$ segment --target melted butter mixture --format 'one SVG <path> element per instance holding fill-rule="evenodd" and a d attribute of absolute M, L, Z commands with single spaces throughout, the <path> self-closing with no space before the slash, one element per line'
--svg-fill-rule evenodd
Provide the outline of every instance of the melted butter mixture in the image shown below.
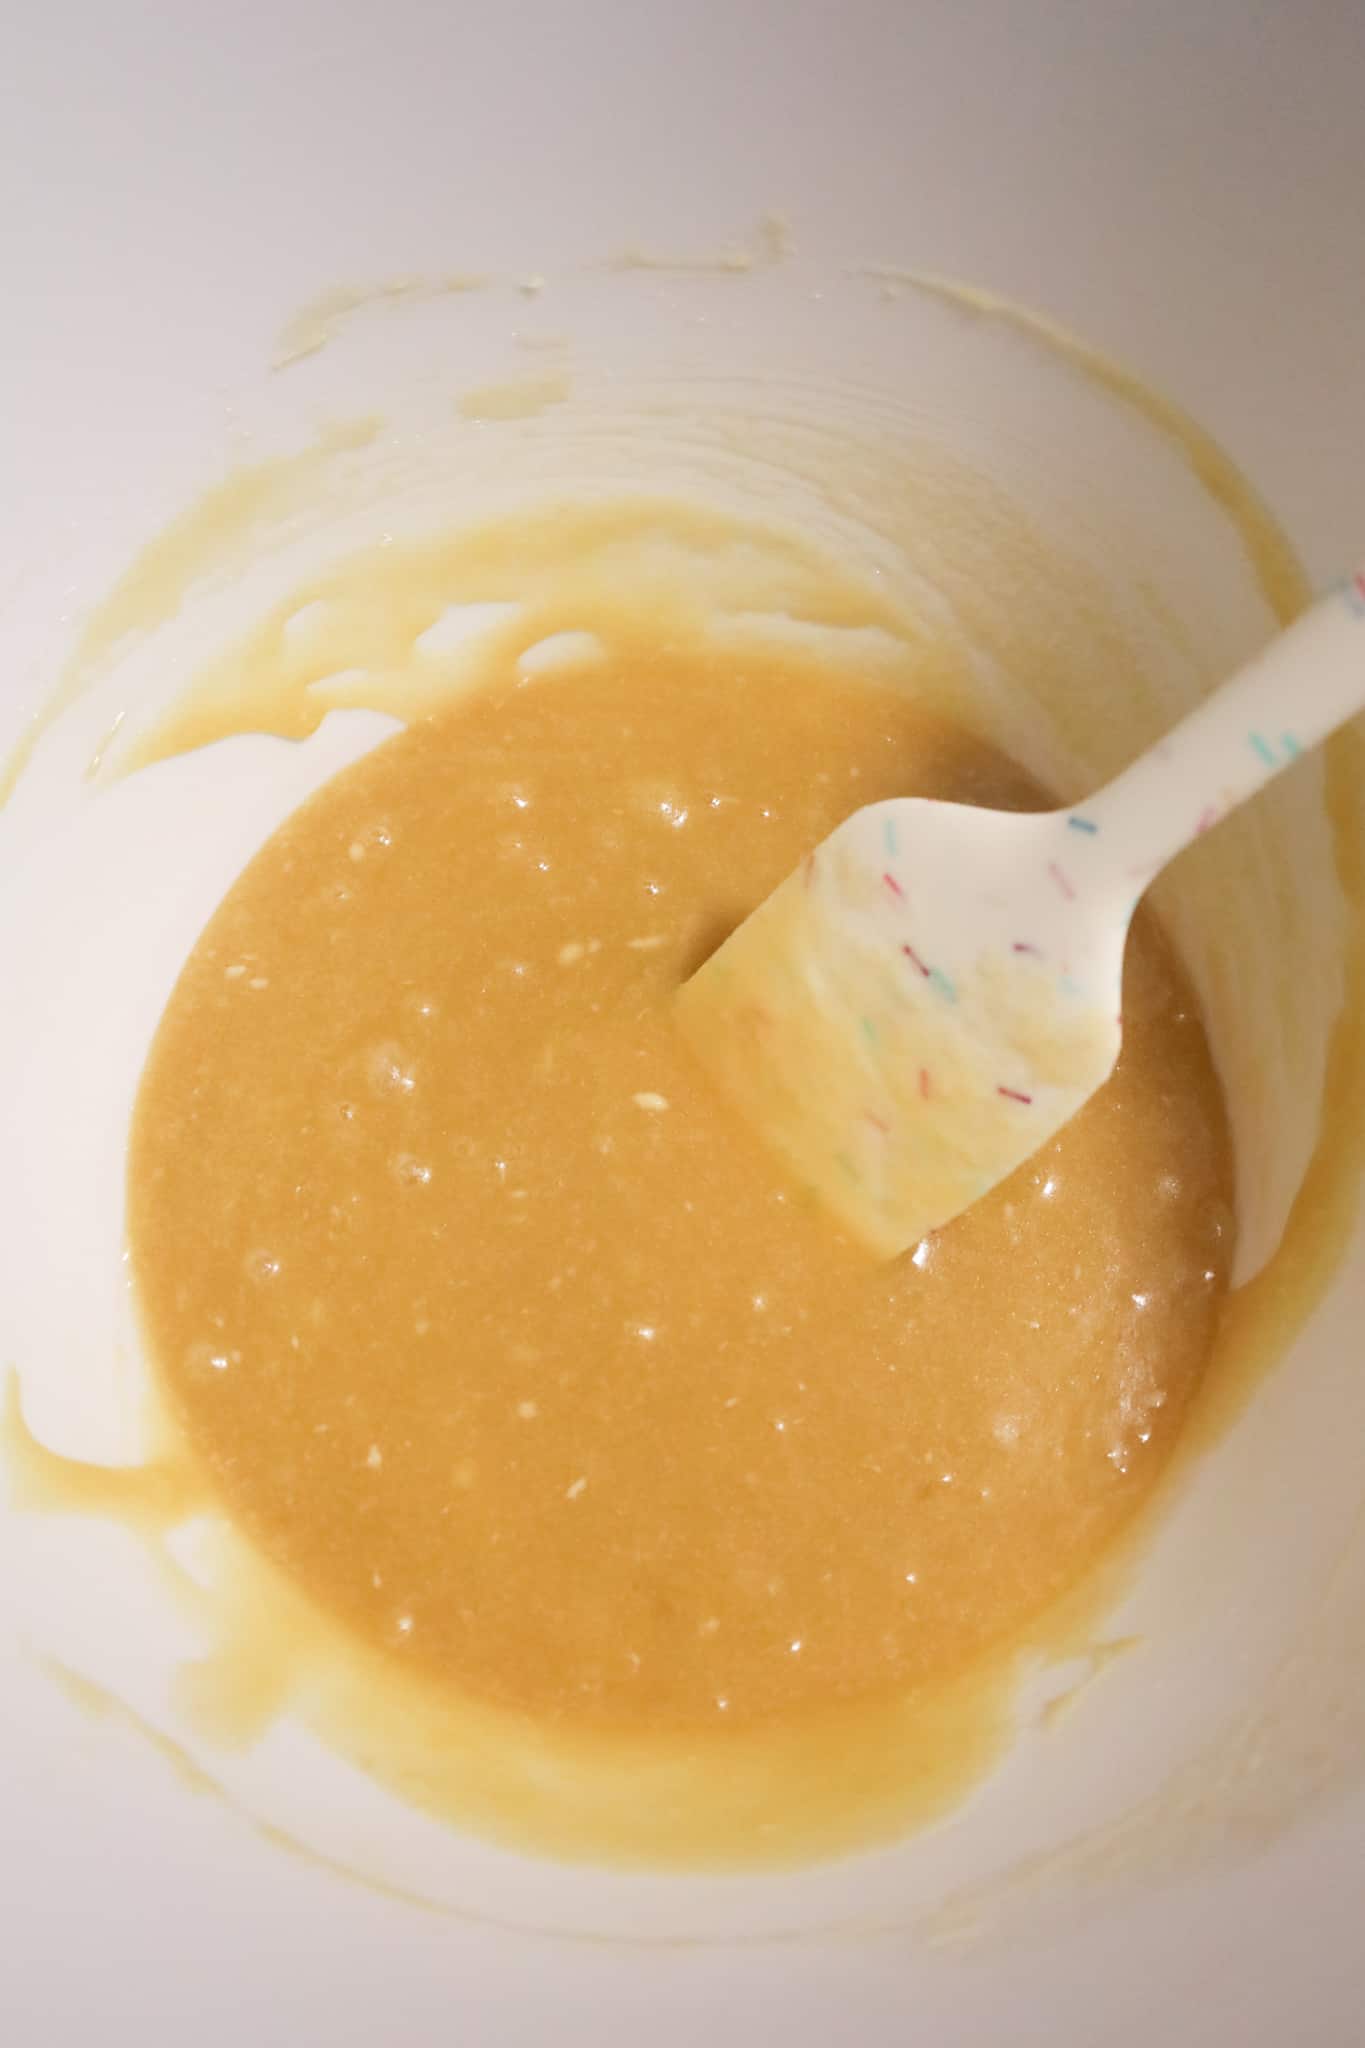
<path fill-rule="evenodd" d="M 130 1246 L 145 1329 L 174 1411 L 228 1508 L 282 1570 L 361 1641 L 464 1696 L 568 1726 L 646 1734 L 812 1723 L 831 1708 L 890 1701 L 953 1675 L 1077 1581 L 1152 1485 L 1211 1352 L 1231 1251 L 1229 1150 L 1219 1089 L 1185 979 L 1152 921 L 1139 917 L 1128 959 L 1125 1051 L 1114 1079 L 1059 1139 L 984 1203 L 893 1265 L 877 1267 L 839 1238 L 709 1091 L 675 1034 L 671 997 L 695 964 L 853 807 L 906 793 L 1025 807 L 1042 794 L 1000 754 L 883 684 L 776 654 L 721 660 L 692 650 L 501 682 L 419 721 L 323 790 L 256 857 L 202 936 L 163 1019 L 138 1100 L 130 1162 Z"/>

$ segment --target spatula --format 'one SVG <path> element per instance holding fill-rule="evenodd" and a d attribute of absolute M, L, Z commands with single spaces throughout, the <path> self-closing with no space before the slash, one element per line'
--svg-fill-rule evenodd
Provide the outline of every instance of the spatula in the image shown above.
<path fill-rule="evenodd" d="M 1129 920 L 1156 872 L 1365 705 L 1365 571 L 1331 591 L 1161 741 L 1084 804 L 1030 816 L 917 799 L 883 801 L 855 812 L 821 844 L 696 972 L 678 995 L 681 1028 L 716 1083 L 844 1229 L 880 1256 L 893 1257 L 974 1203 L 1065 1124 L 1110 1074 L 1120 1049 L 1122 967 Z"/>

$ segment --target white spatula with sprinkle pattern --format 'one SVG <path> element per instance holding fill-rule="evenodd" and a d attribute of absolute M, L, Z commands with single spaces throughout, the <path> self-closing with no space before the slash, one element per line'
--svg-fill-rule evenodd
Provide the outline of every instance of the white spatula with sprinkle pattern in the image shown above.
<path fill-rule="evenodd" d="M 1128 926 L 1139 898 L 1159 869 L 1365 704 L 1365 571 L 1328 594 L 1165 738 L 1089 801 L 1064 811 L 1022 816 L 916 799 L 885 801 L 860 810 L 839 826 L 697 971 L 678 996 L 682 1029 L 714 1080 L 845 1229 L 881 1256 L 894 1256 L 972 1204 L 1064 1125 L 1110 1074 L 1120 1049 L 1121 974 Z"/>

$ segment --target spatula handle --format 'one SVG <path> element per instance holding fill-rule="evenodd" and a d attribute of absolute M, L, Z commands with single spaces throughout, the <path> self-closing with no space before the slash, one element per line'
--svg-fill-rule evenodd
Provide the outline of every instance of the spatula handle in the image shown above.
<path fill-rule="evenodd" d="M 1337 585 L 1207 699 L 1191 715 L 1074 814 L 1095 836 L 1096 871 L 1116 887 L 1137 891 L 1172 858 L 1365 706 L 1365 571 Z"/>

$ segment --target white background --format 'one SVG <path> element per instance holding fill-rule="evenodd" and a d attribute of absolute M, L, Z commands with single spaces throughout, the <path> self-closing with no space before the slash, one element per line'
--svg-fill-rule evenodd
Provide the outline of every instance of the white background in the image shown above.
<path fill-rule="evenodd" d="M 141 423 L 255 374 L 283 315 L 318 289 L 424 270 L 528 269 L 596 258 L 629 240 L 703 253 L 777 207 L 805 253 L 942 270 L 1018 296 L 1073 324 L 1186 402 L 1247 467 L 1323 575 L 1365 547 L 1365 12 L 1360 0 L 930 0 L 930 5 L 778 3 L 425 6 L 418 0 L 180 6 L 66 2 L 5 9 L 0 34 L 0 578 L 19 541 L 79 523 L 94 474 L 102 513 L 121 469 L 132 497 L 146 457 Z M 844 2025 L 861 2041 L 1145 2043 L 1354 2044 L 1365 1979 L 1358 1886 L 1319 1896 L 1311 1881 L 1344 1817 L 1205 1891 L 1190 1882 L 1130 1927 L 1098 1931 L 1081 1955 L 1022 1951 L 986 1975 L 967 1953 L 920 1974 L 895 1947 L 717 1956 L 526 1947 L 413 1914 L 267 1851 L 214 1805 L 167 1790 L 131 1747 L 108 1769 L 110 1735 L 54 1704 L 51 1754 L 15 1753 L 0 1696 L 0 2031 L 10 2043 L 244 2043 L 750 2040 L 781 2012 L 796 2043 L 823 2043 Z M 40 1773 L 48 1790 L 44 1828 L 4 1832 L 17 1784 Z"/>

